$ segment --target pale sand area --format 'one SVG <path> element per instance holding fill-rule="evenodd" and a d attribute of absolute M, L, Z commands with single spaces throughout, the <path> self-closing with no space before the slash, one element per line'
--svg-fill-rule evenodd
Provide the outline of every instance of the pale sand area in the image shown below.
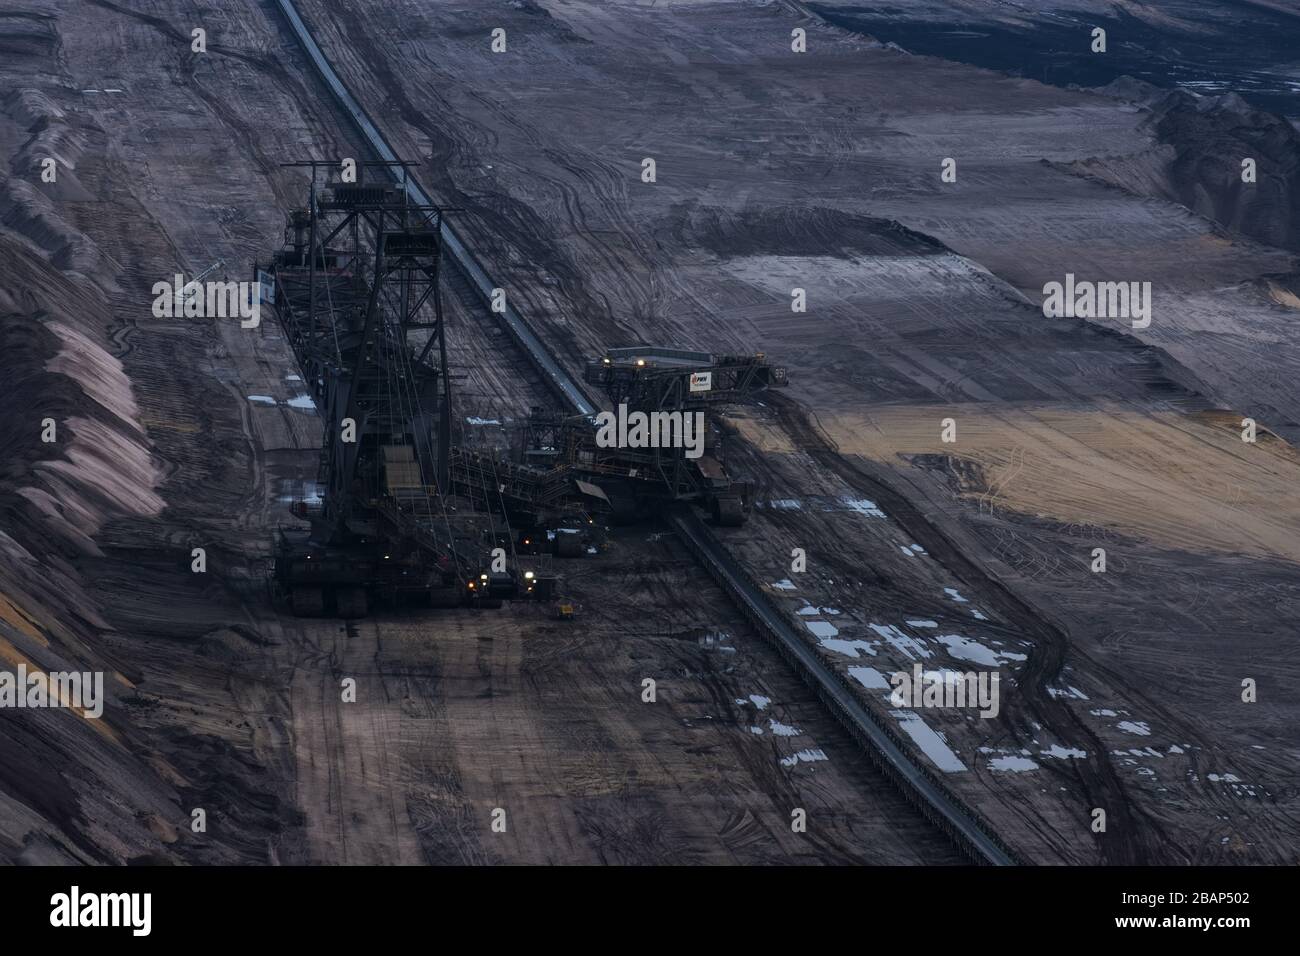
<path fill-rule="evenodd" d="M 843 454 L 854 454 L 897 466 L 920 454 L 949 456 L 971 467 L 952 469 L 961 498 L 978 509 L 1011 510 L 1068 523 L 1101 525 L 1172 548 L 1216 551 L 1300 561 L 1300 453 L 1262 429 L 1253 445 L 1241 440 L 1241 416 L 1226 412 L 1143 415 L 1118 407 L 1089 412 L 1055 406 L 1017 407 L 975 403 L 949 406 L 878 406 L 855 412 L 822 413 L 818 421 Z M 792 452 L 784 434 L 740 417 L 734 421 L 743 434 L 765 452 Z M 944 418 L 955 420 L 957 442 L 943 443 L 941 433 Z"/>

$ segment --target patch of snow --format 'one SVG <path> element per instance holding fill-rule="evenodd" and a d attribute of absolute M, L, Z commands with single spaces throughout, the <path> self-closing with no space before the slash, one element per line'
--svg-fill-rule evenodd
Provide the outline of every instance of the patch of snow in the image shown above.
<path fill-rule="evenodd" d="M 822 750 L 819 749 L 815 750 L 803 750 L 784 758 L 779 761 L 781 765 L 787 767 L 791 767 L 801 762 L 811 762 L 824 761 L 828 759 Z"/>
<path fill-rule="evenodd" d="M 894 625 L 880 625 L 873 623 L 868 626 L 883 638 L 891 645 L 911 660 L 930 658 L 933 654 L 915 639 L 905 634 Z"/>
<path fill-rule="evenodd" d="M 822 621 L 805 621 L 804 626 L 815 636 L 819 638 L 833 638 L 839 633 L 838 629 L 828 622 Z"/>
<path fill-rule="evenodd" d="M 835 639 L 824 639 L 820 641 L 820 645 L 828 650 L 856 659 L 859 657 L 859 651 L 868 656 L 876 656 L 875 643 L 859 640 Z"/>
<path fill-rule="evenodd" d="M 877 507 L 874 501 L 866 499 L 854 499 L 846 496 L 840 499 L 841 503 L 849 509 L 858 513 L 875 518 L 883 518 L 887 517 L 885 513 Z"/>
<path fill-rule="evenodd" d="M 1024 772 L 1039 769 L 1039 765 L 1034 761 L 1026 757 L 1008 755 L 994 758 L 989 763 L 989 770 L 1001 772 Z"/>
<path fill-rule="evenodd" d="M 1040 752 L 1041 755 L 1058 759 L 1084 759 L 1087 755 L 1085 751 L 1073 748 L 1065 748 L 1058 744 L 1054 744 L 1049 749 Z"/>
<path fill-rule="evenodd" d="M 1082 700 L 1089 700 L 1089 698 L 1081 691 L 1071 686 L 1063 689 L 1059 688 L 1048 688 L 1048 694 L 1054 698 L 1062 698 Z"/>
<path fill-rule="evenodd" d="M 837 609 L 828 607 L 820 607 L 810 604 L 806 604 L 795 613 L 801 616 L 814 616 L 819 614 L 823 614 L 829 616 L 839 616 L 842 612 Z"/>
<path fill-rule="evenodd" d="M 936 637 L 938 641 L 946 646 L 950 655 L 957 659 L 988 666 L 998 666 L 998 654 L 975 640 L 959 635 L 943 635 Z"/>
<path fill-rule="evenodd" d="M 865 688 L 871 690 L 891 690 L 891 685 L 883 674 L 871 667 L 865 666 L 849 667 L 847 672 Z"/>
<path fill-rule="evenodd" d="M 895 716 L 904 731 L 930 760 L 943 772 L 963 772 L 968 769 L 948 746 L 940 734 L 935 731 L 917 714 L 911 711 L 893 711 Z"/>

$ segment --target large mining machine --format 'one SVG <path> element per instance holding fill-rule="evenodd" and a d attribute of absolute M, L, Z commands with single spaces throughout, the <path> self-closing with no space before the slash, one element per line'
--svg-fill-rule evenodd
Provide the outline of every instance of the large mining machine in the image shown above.
<path fill-rule="evenodd" d="M 452 491 L 448 478 L 451 442 L 451 394 L 439 284 L 441 264 L 441 210 L 413 204 L 399 185 L 339 180 L 339 164 L 309 162 L 311 185 L 307 207 L 292 213 L 282 248 L 269 263 L 257 266 L 260 295 L 270 305 L 290 345 L 323 424 L 318 497 L 294 503 L 294 512 L 307 526 L 278 532 L 272 581 L 297 615 L 362 616 L 373 601 L 415 599 L 437 606 L 492 603 L 517 593 L 516 573 L 503 569 L 502 552 L 511 550 L 513 537 L 502 519 Z"/>
<path fill-rule="evenodd" d="M 743 402 L 768 389 L 787 385 L 786 369 L 769 364 L 763 355 L 725 355 L 650 346 L 610 349 L 584 368 L 584 381 L 605 391 L 613 410 L 594 415 L 566 415 L 536 407 L 523 429 L 513 461 L 500 461 L 496 455 L 452 449 L 451 479 L 454 486 L 471 496 L 492 477 L 519 527 L 569 525 L 580 528 L 594 520 L 583 515 L 612 515 L 616 521 L 652 518 L 672 502 L 691 502 L 706 510 L 719 525 L 740 525 L 750 511 L 751 486 L 729 475 L 724 465 L 722 433 L 710 413 L 716 406 Z M 687 414 L 702 422 L 693 450 L 672 439 Z M 639 441 L 624 428 L 602 429 L 602 422 L 622 422 L 644 415 L 646 440 Z M 556 549 L 563 554 L 564 538 Z M 577 551 L 577 538 L 568 546 Z"/>

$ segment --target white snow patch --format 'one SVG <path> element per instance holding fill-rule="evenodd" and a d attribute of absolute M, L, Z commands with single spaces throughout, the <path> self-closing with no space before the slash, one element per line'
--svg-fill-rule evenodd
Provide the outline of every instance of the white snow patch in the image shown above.
<path fill-rule="evenodd" d="M 869 517 L 878 518 L 885 518 L 886 514 L 881 510 L 877 506 L 873 501 L 866 499 L 854 499 L 846 496 L 840 499 L 841 503 L 849 509 Z"/>
<path fill-rule="evenodd" d="M 781 765 L 787 767 L 791 767 L 801 762 L 809 762 L 824 761 L 828 759 L 822 750 L 819 749 L 815 750 L 803 750 L 784 758 L 780 760 Z"/>
<path fill-rule="evenodd" d="M 865 666 L 849 667 L 847 672 L 865 688 L 871 690 L 891 690 L 891 685 L 883 674 L 871 667 Z"/>
<path fill-rule="evenodd" d="M 868 626 L 884 638 L 891 645 L 911 660 L 931 657 L 932 653 L 915 639 L 905 634 L 894 625 L 880 625 L 873 623 Z"/>
<path fill-rule="evenodd" d="M 950 655 L 954 658 L 988 666 L 998 666 L 998 654 L 975 640 L 959 635 L 943 635 L 936 637 L 938 641 L 946 646 Z"/>
<path fill-rule="evenodd" d="M 929 759 L 943 772 L 963 772 L 968 769 L 948 746 L 940 734 L 935 731 L 918 715 L 911 711 L 893 711 L 903 729 Z"/>
<path fill-rule="evenodd" d="M 868 656 L 876 656 L 875 643 L 859 640 L 835 639 L 822 639 L 819 644 L 824 648 L 854 659 L 859 658 L 859 651 Z"/>
<path fill-rule="evenodd" d="M 1089 698 L 1081 691 L 1071 686 L 1066 688 L 1048 688 L 1048 694 L 1054 698 L 1062 698 L 1082 700 L 1089 700 Z"/>
<path fill-rule="evenodd" d="M 1066 748 L 1058 744 L 1054 744 L 1049 749 L 1040 752 L 1040 755 L 1050 757 L 1057 759 L 1084 759 L 1088 754 L 1084 751 L 1073 748 Z"/>
<path fill-rule="evenodd" d="M 839 633 L 838 629 L 828 622 L 822 621 L 805 621 L 804 626 L 815 636 L 819 638 L 833 638 Z"/>
<path fill-rule="evenodd" d="M 801 616 L 814 616 L 819 614 L 823 614 L 829 616 L 839 616 L 842 612 L 838 609 L 827 607 L 820 607 L 809 604 L 804 604 L 806 605 L 798 610 L 797 614 Z"/>
<path fill-rule="evenodd" d="M 1004 772 L 1024 772 L 1039 769 L 1039 765 L 1030 758 L 1011 755 L 995 757 L 989 763 L 989 770 Z"/>
<path fill-rule="evenodd" d="M 1146 736 L 1150 736 L 1150 730 L 1148 722 L 1134 721 L 1122 721 L 1117 725 L 1119 729 L 1131 734 Z"/>

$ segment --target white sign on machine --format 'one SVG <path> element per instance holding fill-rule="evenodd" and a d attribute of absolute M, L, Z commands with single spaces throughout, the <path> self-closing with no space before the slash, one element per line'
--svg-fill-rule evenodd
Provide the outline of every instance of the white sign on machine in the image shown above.
<path fill-rule="evenodd" d="M 712 374 L 710 370 L 702 372 L 691 372 L 689 387 L 691 393 L 704 392 L 711 391 Z"/>

